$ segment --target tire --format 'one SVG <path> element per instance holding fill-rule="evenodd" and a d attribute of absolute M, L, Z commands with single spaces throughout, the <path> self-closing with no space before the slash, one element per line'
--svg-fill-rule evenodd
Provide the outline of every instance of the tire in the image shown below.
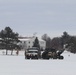
<path fill-rule="evenodd" d="M 59 56 L 59 59 L 64 59 L 64 57 L 63 56 Z"/>
<path fill-rule="evenodd" d="M 42 54 L 42 58 L 45 59 L 47 59 L 47 52 L 43 52 Z"/>
<path fill-rule="evenodd" d="M 30 59 L 30 57 L 29 56 L 25 56 L 25 59 Z"/>

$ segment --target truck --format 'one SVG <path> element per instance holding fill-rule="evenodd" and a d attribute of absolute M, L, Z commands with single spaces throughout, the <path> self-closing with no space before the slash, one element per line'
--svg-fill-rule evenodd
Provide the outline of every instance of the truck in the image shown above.
<path fill-rule="evenodd" d="M 39 59 L 41 55 L 41 51 L 36 47 L 34 47 L 27 49 L 25 52 L 25 59 Z"/>

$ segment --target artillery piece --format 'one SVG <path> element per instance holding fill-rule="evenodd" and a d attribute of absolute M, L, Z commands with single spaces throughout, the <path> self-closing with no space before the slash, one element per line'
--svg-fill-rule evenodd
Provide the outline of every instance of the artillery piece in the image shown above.
<path fill-rule="evenodd" d="M 45 49 L 45 50 L 42 54 L 42 58 L 45 59 L 51 59 L 49 58 L 56 59 L 64 59 L 64 58 L 61 54 L 65 51 L 63 50 L 59 50 L 49 48 Z"/>

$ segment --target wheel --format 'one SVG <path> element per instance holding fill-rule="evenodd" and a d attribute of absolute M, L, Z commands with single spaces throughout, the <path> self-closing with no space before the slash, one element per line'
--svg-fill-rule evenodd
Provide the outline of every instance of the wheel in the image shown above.
<path fill-rule="evenodd" d="M 43 52 L 42 54 L 42 58 L 45 59 L 47 59 L 47 52 Z"/>
<path fill-rule="evenodd" d="M 30 56 L 25 56 L 25 59 L 30 59 Z"/>
<path fill-rule="evenodd" d="M 59 59 L 64 59 L 64 57 L 63 56 L 59 56 Z"/>

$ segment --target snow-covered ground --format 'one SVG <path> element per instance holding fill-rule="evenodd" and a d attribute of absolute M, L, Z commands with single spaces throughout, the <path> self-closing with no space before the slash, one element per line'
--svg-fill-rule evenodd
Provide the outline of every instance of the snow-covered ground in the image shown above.
<path fill-rule="evenodd" d="M 24 52 L 20 52 L 20 54 L 18 56 L 14 54 L 13 56 L 9 55 L 6 56 L 5 54 L 4 56 L 2 51 L 0 51 L 0 75 L 76 75 L 76 54 L 73 54 L 65 52 L 63 53 L 64 59 L 65 60 L 57 60 L 59 59 L 55 60 L 57 59 L 52 60 L 54 59 L 46 60 L 39 60 L 41 59 L 37 60 L 25 60 L 24 55 L 23 56 Z"/>

